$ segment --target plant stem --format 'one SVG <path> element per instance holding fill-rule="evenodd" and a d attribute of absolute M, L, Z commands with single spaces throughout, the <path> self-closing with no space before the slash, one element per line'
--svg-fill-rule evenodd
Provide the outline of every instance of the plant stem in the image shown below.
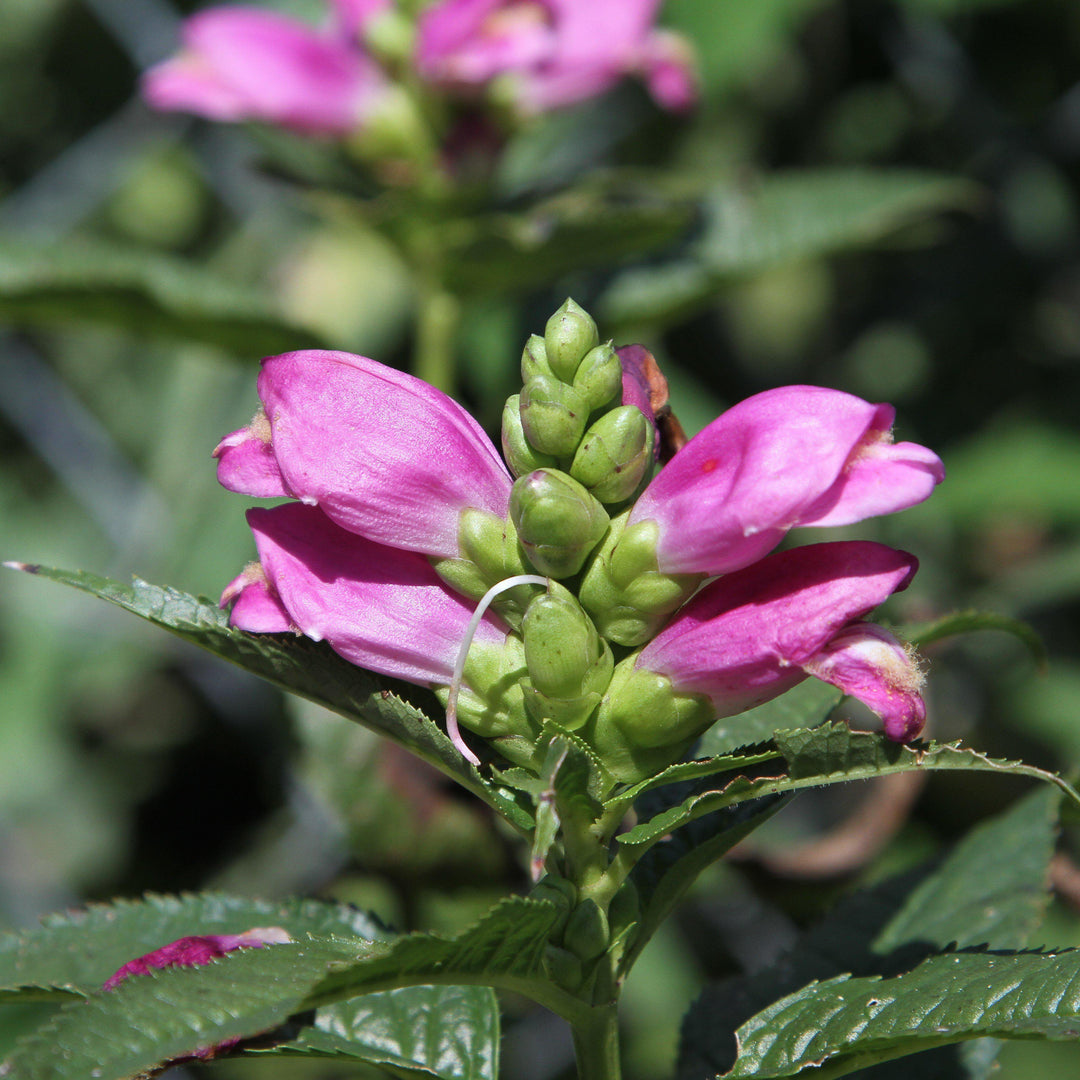
<path fill-rule="evenodd" d="M 421 287 L 413 361 L 413 372 L 417 377 L 450 394 L 454 393 L 456 380 L 454 346 L 460 311 L 459 301 L 436 281 L 427 280 Z"/>
<path fill-rule="evenodd" d="M 578 1070 L 578 1080 L 620 1080 L 621 1068 L 617 1003 L 612 1002 L 592 1009 L 588 1014 L 572 1025 L 573 1038 Z"/>

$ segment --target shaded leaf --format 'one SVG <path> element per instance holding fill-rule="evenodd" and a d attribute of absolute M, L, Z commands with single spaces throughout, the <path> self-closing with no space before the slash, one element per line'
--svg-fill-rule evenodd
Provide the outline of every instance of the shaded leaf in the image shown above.
<path fill-rule="evenodd" d="M 289 691 L 303 696 L 398 742 L 449 775 L 501 813 L 518 828 L 526 832 L 533 823 L 528 810 L 508 791 L 487 782 L 459 753 L 437 723 L 400 695 L 416 696 L 417 688 L 397 681 L 373 675 L 345 661 L 324 644 L 291 634 L 251 634 L 229 627 L 226 614 L 213 602 L 166 587 L 153 586 L 136 578 L 130 586 L 85 572 L 59 570 L 27 564 L 8 564 L 103 598 Z"/>
<path fill-rule="evenodd" d="M 1045 669 L 1047 662 L 1045 647 L 1040 636 L 1028 623 L 1002 614 L 972 610 L 951 613 L 930 622 L 904 627 L 902 636 L 920 648 L 956 635 L 985 630 L 995 630 L 1011 634 L 1024 644 L 1040 669 Z"/>
<path fill-rule="evenodd" d="M 5 242 L 0 248 L 0 320 L 19 326 L 45 325 L 84 320 L 147 334 L 216 345 L 250 358 L 303 348 L 326 347 L 312 331 L 290 323 L 267 295 L 215 277 L 203 267 L 163 255 L 84 242 L 67 242 L 61 247 L 37 248 Z"/>

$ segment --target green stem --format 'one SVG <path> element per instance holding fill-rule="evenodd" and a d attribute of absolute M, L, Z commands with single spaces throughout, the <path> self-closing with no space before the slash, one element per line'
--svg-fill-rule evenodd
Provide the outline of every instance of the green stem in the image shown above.
<path fill-rule="evenodd" d="M 620 1080 L 621 1070 L 617 1004 L 613 1002 L 590 1010 L 588 1014 L 572 1024 L 573 1039 L 578 1069 L 578 1080 Z"/>
<path fill-rule="evenodd" d="M 455 354 L 455 340 L 460 314 L 460 306 L 456 297 L 436 282 L 427 281 L 421 287 L 413 361 L 413 372 L 417 377 L 452 395 L 456 387 Z"/>

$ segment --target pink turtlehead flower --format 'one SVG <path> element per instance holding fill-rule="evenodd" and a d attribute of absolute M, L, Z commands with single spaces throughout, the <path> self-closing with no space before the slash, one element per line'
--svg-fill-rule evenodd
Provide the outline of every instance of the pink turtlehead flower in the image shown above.
<path fill-rule="evenodd" d="M 811 674 L 862 700 L 882 718 L 887 736 L 901 742 L 915 737 L 924 725 L 925 707 L 919 692 L 923 679 L 911 656 L 885 629 L 861 621 L 865 615 L 909 583 L 918 565 L 914 557 L 873 542 L 851 541 L 809 545 L 772 555 L 710 583 L 679 610 L 660 634 L 642 650 L 634 666 L 668 676 L 677 692 L 704 694 L 710 699 L 718 717 L 734 715 L 778 696 Z"/>
<path fill-rule="evenodd" d="M 438 558 L 459 556 L 458 527 L 461 511 L 473 507 L 506 518 L 512 479 L 496 449 L 472 416 L 445 394 L 413 376 L 349 353 L 311 350 L 264 359 L 257 387 L 265 410 L 249 426 L 226 437 L 216 449 L 219 480 L 227 489 L 260 497 L 292 497 L 319 508 L 340 527 L 374 541 Z"/>
<path fill-rule="evenodd" d="M 268 509 L 250 509 L 246 517 L 254 535 L 259 557 L 258 568 L 248 568 L 224 590 L 222 605 L 233 604 L 230 622 L 239 629 L 257 632 L 296 630 L 315 640 L 325 640 L 340 656 L 365 669 L 422 685 L 450 685 L 457 655 L 475 605 L 446 587 L 423 555 L 378 544 L 339 527 L 317 508 L 291 503 Z M 474 640 L 478 646 L 505 647 L 508 628 L 492 614 L 482 618 Z"/>
<path fill-rule="evenodd" d="M 697 99 L 689 48 L 676 36 L 652 28 L 660 0 L 439 0 L 423 11 L 418 24 L 417 67 L 424 78 L 443 87 L 462 90 L 481 88 L 503 75 L 511 81 L 518 106 L 525 112 L 541 112 L 585 100 L 606 91 L 627 74 L 641 74 L 659 104 L 676 110 L 688 108 Z"/>
<path fill-rule="evenodd" d="M 265 121 L 309 135 L 344 135 L 358 128 L 381 94 L 385 81 L 377 64 L 360 49 L 355 36 L 371 4 L 338 2 L 340 28 L 322 30 L 272 11 L 232 5 L 208 9 L 191 17 L 183 24 L 183 48 L 179 55 L 147 71 L 142 90 L 148 103 L 156 109 L 189 112 L 220 121 Z"/>
<path fill-rule="evenodd" d="M 895 412 L 889 405 L 873 405 L 847 393 L 810 386 L 789 386 L 757 394 L 726 411 L 679 450 L 643 493 L 629 515 L 628 527 L 648 520 L 658 524 L 657 560 L 662 573 L 718 575 L 747 566 L 774 548 L 791 528 L 798 526 L 838 526 L 901 510 L 923 501 L 944 477 L 942 462 L 932 451 L 916 443 L 893 443 L 890 431 Z"/>

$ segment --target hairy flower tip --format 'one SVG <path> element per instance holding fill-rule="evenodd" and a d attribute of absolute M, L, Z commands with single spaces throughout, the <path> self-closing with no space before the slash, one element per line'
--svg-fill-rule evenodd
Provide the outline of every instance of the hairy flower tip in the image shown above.
<path fill-rule="evenodd" d="M 501 80 L 518 108 L 524 113 L 537 113 L 579 102 L 605 92 L 627 74 L 641 74 L 657 102 L 665 108 L 683 109 L 696 98 L 691 51 L 673 35 L 651 28 L 660 0 L 438 0 L 423 11 L 418 24 L 417 64 L 423 78 L 449 88 L 474 91 Z"/>
<path fill-rule="evenodd" d="M 270 583 L 260 562 L 251 562 L 244 569 L 223 591 L 219 603 L 223 609 L 231 606 L 230 623 L 239 629 L 254 633 L 277 633 L 297 630 L 276 591 Z"/>
<path fill-rule="evenodd" d="M 890 431 L 894 413 L 889 405 L 872 405 L 852 395 L 819 387 L 789 386 L 754 395 L 728 410 L 682 447 L 646 489 L 631 511 L 629 526 L 652 519 L 659 527 L 657 558 L 661 572 L 724 574 L 748 565 L 772 550 L 793 526 L 841 526 L 909 507 L 925 499 L 945 475 L 940 459 L 927 448 L 911 443 L 892 443 Z"/>
<path fill-rule="evenodd" d="M 293 940 L 286 930 L 280 927 L 252 928 L 237 935 L 201 935 L 184 937 L 125 963 L 103 985 L 103 990 L 111 990 L 128 978 L 167 968 L 202 966 L 239 948 L 258 948 L 268 944 L 284 944 Z"/>
<path fill-rule="evenodd" d="M 274 11 L 228 5 L 200 12 L 183 23 L 183 50 L 175 57 L 147 71 L 142 87 L 147 102 L 156 109 L 192 112 L 219 121 L 265 121 L 309 135 L 343 135 L 357 128 L 382 93 L 385 81 L 376 65 L 346 35 L 322 31 Z"/>
<path fill-rule="evenodd" d="M 218 448 L 218 479 L 231 490 L 258 496 L 289 496 L 318 507 L 338 525 L 367 539 L 439 558 L 457 558 L 460 515 L 467 509 L 479 509 L 506 518 L 512 480 L 495 447 L 472 416 L 445 394 L 417 378 L 362 357 L 342 352 L 307 350 L 265 358 L 257 386 L 270 427 L 270 442 L 266 444 L 260 421 L 227 437 Z"/>
<path fill-rule="evenodd" d="M 709 584 L 680 609 L 665 628 L 638 656 L 635 667 L 667 676 L 676 692 L 703 694 L 711 700 L 716 716 L 734 715 L 778 696 L 811 674 L 836 685 L 882 715 L 891 738 L 910 738 L 920 730 L 925 714 L 918 692 L 922 677 L 904 649 L 882 629 L 861 622 L 864 616 L 910 582 L 918 565 L 913 556 L 872 542 L 849 541 L 806 546 L 775 554 Z"/>

